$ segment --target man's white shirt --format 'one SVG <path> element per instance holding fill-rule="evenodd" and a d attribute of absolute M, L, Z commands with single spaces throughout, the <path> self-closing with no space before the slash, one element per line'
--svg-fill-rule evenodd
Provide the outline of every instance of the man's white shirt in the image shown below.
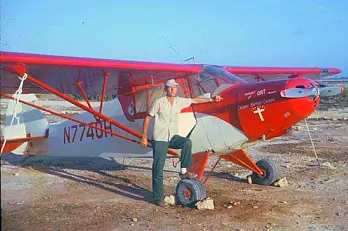
<path fill-rule="evenodd" d="M 154 132 L 153 136 L 155 141 L 162 141 L 169 142 L 173 136 L 178 134 L 178 119 L 180 112 L 183 108 L 189 107 L 192 103 L 192 98 L 187 98 L 175 97 L 173 104 L 169 102 L 166 96 L 154 101 L 151 107 L 148 112 L 149 116 L 155 117 Z"/>

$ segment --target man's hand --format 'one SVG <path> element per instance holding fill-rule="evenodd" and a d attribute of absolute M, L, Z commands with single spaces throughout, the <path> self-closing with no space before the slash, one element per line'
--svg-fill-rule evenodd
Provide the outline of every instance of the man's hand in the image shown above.
<path fill-rule="evenodd" d="M 218 102 L 224 99 L 220 96 L 218 95 L 217 95 L 213 97 L 212 98 L 214 102 Z"/>
<path fill-rule="evenodd" d="M 140 142 L 140 145 L 145 148 L 148 146 L 148 139 L 147 134 L 149 125 L 151 118 L 151 116 L 149 115 L 147 116 L 146 116 L 144 120 L 143 129 L 142 138 Z"/>
<path fill-rule="evenodd" d="M 141 139 L 140 145 L 145 148 L 148 146 L 148 140 L 146 136 L 142 136 L 142 141 Z"/>

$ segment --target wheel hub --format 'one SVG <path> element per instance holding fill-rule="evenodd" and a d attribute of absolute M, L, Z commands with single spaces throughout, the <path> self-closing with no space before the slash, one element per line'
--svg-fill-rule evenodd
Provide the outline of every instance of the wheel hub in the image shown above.
<path fill-rule="evenodd" d="M 186 199 L 190 199 L 192 195 L 191 191 L 189 189 L 185 189 L 184 194 L 184 195 Z"/>
<path fill-rule="evenodd" d="M 263 174 L 258 174 L 256 175 L 260 178 L 265 178 L 267 175 L 266 171 L 263 169 L 261 169 L 262 173 Z"/>

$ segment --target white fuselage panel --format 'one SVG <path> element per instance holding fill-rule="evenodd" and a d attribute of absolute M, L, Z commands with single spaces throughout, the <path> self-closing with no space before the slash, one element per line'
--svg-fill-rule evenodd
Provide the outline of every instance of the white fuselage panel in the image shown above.
<path fill-rule="evenodd" d="M 53 124 L 49 126 L 49 138 L 40 140 L 33 141 L 31 147 L 28 147 L 28 154 L 35 155 L 64 156 L 107 157 L 152 157 L 152 148 L 142 148 L 138 143 L 131 142 L 118 137 L 88 128 L 88 126 L 83 126 L 71 121 L 65 121 L 58 124 Z M 186 137 L 191 131 L 190 137 L 193 145 L 193 153 L 212 150 L 219 154 L 224 154 L 236 149 L 240 149 L 240 146 L 248 140 L 243 133 L 228 123 L 216 117 L 209 115 L 196 113 L 196 119 L 192 112 L 180 113 L 179 124 L 179 134 Z M 142 119 L 135 122 L 128 121 L 123 113 L 118 99 L 113 100 L 105 103 L 103 109 L 103 113 L 118 122 L 140 133 L 142 132 Z M 138 141 L 139 139 L 116 127 L 107 122 L 100 122 L 98 126 L 108 130 L 128 136 Z M 89 122 L 95 122 L 95 118 L 89 113 L 83 113 L 74 117 L 77 119 Z M 152 128 L 149 128 L 149 134 L 152 134 Z"/>

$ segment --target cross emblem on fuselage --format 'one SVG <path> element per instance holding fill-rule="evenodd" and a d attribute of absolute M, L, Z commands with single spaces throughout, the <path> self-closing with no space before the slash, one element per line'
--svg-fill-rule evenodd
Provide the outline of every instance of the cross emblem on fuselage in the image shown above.
<path fill-rule="evenodd" d="M 257 109 L 254 109 L 256 110 L 252 112 L 255 114 L 259 114 L 260 120 L 263 121 L 264 121 L 264 119 L 262 113 L 263 112 L 266 110 L 263 108 L 257 107 Z"/>

